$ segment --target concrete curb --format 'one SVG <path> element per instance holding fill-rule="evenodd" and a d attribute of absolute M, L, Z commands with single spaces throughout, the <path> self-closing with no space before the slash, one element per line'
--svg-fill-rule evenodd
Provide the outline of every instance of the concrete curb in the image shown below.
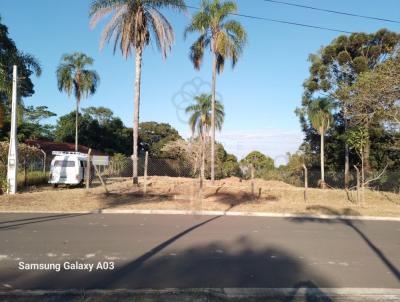
<path fill-rule="evenodd" d="M 150 210 L 128 209 L 99 209 L 94 211 L 74 211 L 70 212 L 60 211 L 0 211 L 0 213 L 21 214 L 95 214 L 135 214 L 158 215 L 186 215 L 209 216 L 233 216 L 256 217 L 286 218 L 311 219 L 338 220 L 354 220 L 377 221 L 391 221 L 400 222 L 400 217 L 358 216 L 336 215 L 312 214 L 298 214 L 282 213 L 260 212 L 214 211 L 202 211 L 180 210 Z"/>
<path fill-rule="evenodd" d="M 145 301 L 178 301 L 267 301 L 282 301 L 282 298 L 290 298 L 290 301 L 302 301 L 309 300 L 310 296 L 322 301 L 397 301 L 400 297 L 400 289 L 360 288 L 200 288 L 196 289 L 171 289 L 153 290 L 149 289 L 131 290 L 126 289 L 106 290 L 79 290 L 75 289 L 67 290 L 20 290 L 0 291 L 0 298 L 12 301 L 31 301 L 54 301 L 55 298 L 61 298 L 65 301 L 91 301 L 93 300 L 101 301 L 134 301 L 131 299 L 145 299 Z"/>
<path fill-rule="evenodd" d="M 350 220 L 363 220 L 386 221 L 400 221 L 400 217 L 390 217 L 368 216 L 358 216 L 336 215 L 327 215 L 319 214 L 321 215 L 297 214 L 280 213 L 260 212 L 247 212 L 205 211 L 176 210 L 131 210 L 104 209 L 106 210 L 101 210 L 97 213 L 112 214 L 140 214 L 183 215 L 215 216 L 235 216 L 258 217 L 266 217 L 289 218 L 319 219 Z"/>

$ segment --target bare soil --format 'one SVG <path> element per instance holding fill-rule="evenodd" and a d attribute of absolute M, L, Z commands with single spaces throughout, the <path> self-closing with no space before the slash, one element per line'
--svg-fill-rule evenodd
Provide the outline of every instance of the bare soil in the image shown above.
<path fill-rule="evenodd" d="M 0 212 L 15 211 L 60 211 L 64 212 L 93 211 L 101 209 L 124 209 L 193 210 L 197 211 L 204 210 L 289 213 L 304 214 L 333 214 L 400 217 L 400 195 L 394 193 L 366 190 L 364 204 L 356 203 L 356 192 L 352 191 L 325 189 L 308 189 L 306 202 L 304 196 L 304 190 L 279 181 L 267 181 L 259 179 L 252 181 L 232 177 L 216 181 L 212 186 L 210 181 L 206 181 L 202 190 L 199 189 L 199 179 L 163 177 L 148 177 L 147 191 L 144 195 L 144 179 L 139 179 L 139 187 L 132 185 L 131 179 L 108 179 L 107 184 L 108 194 L 106 194 L 102 186 L 98 185 L 88 190 L 81 188 L 60 188 L 54 189 L 50 187 L 33 188 L 29 191 L 17 194 L 13 196 L 4 195 L 0 196 Z"/>

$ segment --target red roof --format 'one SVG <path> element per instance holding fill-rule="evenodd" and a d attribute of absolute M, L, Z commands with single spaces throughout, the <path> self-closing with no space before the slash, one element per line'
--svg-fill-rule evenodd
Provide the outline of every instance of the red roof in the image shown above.
<path fill-rule="evenodd" d="M 28 145 L 40 148 L 41 149 L 47 153 L 45 154 L 51 154 L 53 150 L 54 151 L 63 151 L 74 152 L 75 150 L 75 144 L 72 143 L 58 142 L 43 140 L 27 140 L 24 142 Z M 84 153 L 88 153 L 89 147 L 87 147 L 82 145 L 78 145 L 78 151 Z M 92 153 L 90 154 L 97 155 L 105 155 L 104 153 L 97 150 L 92 149 Z"/>

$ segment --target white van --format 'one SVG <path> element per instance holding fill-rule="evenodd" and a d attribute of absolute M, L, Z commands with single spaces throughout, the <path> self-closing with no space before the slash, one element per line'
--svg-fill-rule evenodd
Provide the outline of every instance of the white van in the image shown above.
<path fill-rule="evenodd" d="M 60 184 L 75 185 L 79 185 L 84 184 L 87 161 L 87 155 L 83 153 L 78 152 L 74 152 L 52 151 L 55 156 L 51 162 L 49 183 L 56 187 Z"/>

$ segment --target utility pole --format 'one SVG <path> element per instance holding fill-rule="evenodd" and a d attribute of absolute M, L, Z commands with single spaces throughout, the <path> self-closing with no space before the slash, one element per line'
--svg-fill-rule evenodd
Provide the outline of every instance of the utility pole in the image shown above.
<path fill-rule="evenodd" d="M 8 155 L 7 181 L 7 194 L 15 194 L 17 190 L 17 176 L 18 162 L 17 139 L 17 67 L 15 64 L 13 67 L 13 76 L 12 99 L 11 122 L 10 141 Z"/>

